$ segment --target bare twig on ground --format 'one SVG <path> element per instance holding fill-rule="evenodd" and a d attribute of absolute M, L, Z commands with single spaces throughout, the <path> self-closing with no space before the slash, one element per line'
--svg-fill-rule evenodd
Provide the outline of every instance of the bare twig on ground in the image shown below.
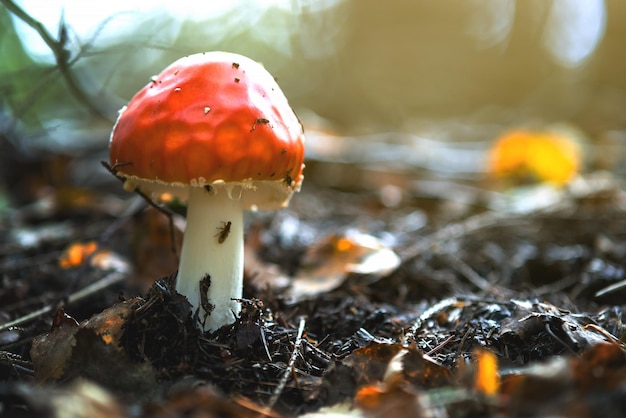
<path fill-rule="evenodd" d="M 488 212 L 470 217 L 458 223 L 451 224 L 428 236 L 407 251 L 403 256 L 403 262 L 410 262 L 421 255 L 445 242 L 460 238 L 482 229 L 498 225 L 502 222 L 510 222 L 514 220 L 521 221 L 520 218 L 507 213 L 493 212 Z"/>
<path fill-rule="evenodd" d="M 63 306 L 68 306 L 96 293 L 108 287 L 126 280 L 128 276 L 127 272 L 114 271 L 103 277 L 97 281 L 69 295 L 65 302 L 60 304 L 50 304 L 28 314 L 9 322 L 0 325 L 0 332 L 16 327 L 36 319 L 50 312 Z"/>
<path fill-rule="evenodd" d="M 295 341 L 293 350 L 288 364 L 274 392 L 267 405 L 267 408 L 270 409 L 274 407 L 285 387 L 290 377 L 293 373 L 293 369 L 299 352 L 300 347 L 302 343 L 302 338 L 305 326 L 305 319 L 301 317 L 299 325 L 297 336 Z"/>

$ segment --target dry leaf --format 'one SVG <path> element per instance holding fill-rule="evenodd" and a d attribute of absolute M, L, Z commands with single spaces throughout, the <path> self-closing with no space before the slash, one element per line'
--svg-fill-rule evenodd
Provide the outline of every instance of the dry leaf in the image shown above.
<path fill-rule="evenodd" d="M 307 297 L 314 297 L 339 287 L 350 274 L 359 274 L 379 278 L 389 273 L 400 264 L 400 258 L 394 251 L 387 247 L 374 237 L 354 230 L 350 230 L 342 234 L 331 234 L 309 248 L 304 258 L 303 265 L 298 274 L 292 281 L 287 294 L 294 300 L 300 300 Z"/>
<path fill-rule="evenodd" d="M 63 252 L 59 259 L 59 264 L 61 267 L 66 269 L 80 266 L 95 252 L 98 246 L 95 240 L 83 243 L 73 243 Z"/>
<path fill-rule="evenodd" d="M 523 181 L 529 178 L 556 184 L 565 184 L 577 174 L 581 164 L 581 149 L 573 139 L 556 132 L 546 131 L 533 131 L 520 129 L 506 133 L 499 138 L 490 150 L 490 164 L 489 171 L 495 176 L 512 178 L 519 181 Z"/>
<path fill-rule="evenodd" d="M 477 391 L 489 396 L 493 396 L 498 392 L 500 381 L 498 370 L 498 361 L 496 355 L 490 351 L 482 349 L 479 349 L 474 352 L 474 357 L 476 358 L 477 366 L 477 371 L 475 379 L 475 388 Z"/>
<path fill-rule="evenodd" d="M 60 309 L 56 314 L 51 331 L 49 333 L 35 337 L 32 344 L 31 351 L 31 356 L 35 373 L 35 379 L 39 382 L 45 382 L 51 380 L 57 380 L 62 377 L 67 362 L 71 356 L 72 350 L 76 343 L 74 336 L 78 329 L 79 325 L 73 318 Z"/>

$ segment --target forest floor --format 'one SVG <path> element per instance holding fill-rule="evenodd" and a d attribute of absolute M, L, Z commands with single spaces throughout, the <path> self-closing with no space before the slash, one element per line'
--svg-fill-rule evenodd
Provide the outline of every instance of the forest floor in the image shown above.
<path fill-rule="evenodd" d="M 242 314 L 235 323 L 208 335 L 199 332 L 186 299 L 176 293 L 172 284 L 182 232 L 182 216 L 174 215 L 174 246 L 168 218 L 137 197 L 116 189 L 89 190 L 66 187 L 39 189 L 37 198 L 5 212 L 0 228 L 0 416 L 176 417 L 181 416 L 259 417 L 309 416 L 424 417 L 517 416 L 626 417 L 626 357 L 623 319 L 626 288 L 626 201 L 620 184 L 607 176 L 586 181 L 583 190 L 561 190 L 558 203 L 521 213 L 490 209 L 477 189 L 470 204 L 457 202 L 454 186 L 434 196 L 417 187 L 403 193 L 402 202 L 390 204 L 383 194 L 364 191 L 346 192 L 306 185 L 286 210 L 271 214 L 250 214 L 246 219 L 245 285 Z"/>

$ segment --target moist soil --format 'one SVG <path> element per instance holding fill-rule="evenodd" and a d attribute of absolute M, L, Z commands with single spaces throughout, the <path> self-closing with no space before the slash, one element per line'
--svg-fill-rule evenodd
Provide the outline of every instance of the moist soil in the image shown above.
<path fill-rule="evenodd" d="M 35 197 L 18 199 L 2 222 L 0 238 L 0 416 L 34 416 L 205 417 L 287 417 L 318 413 L 322 416 L 398 416 L 415 417 L 532 416 L 605 417 L 626 415 L 626 361 L 623 320 L 625 294 L 626 214 L 621 186 L 613 183 L 578 194 L 565 191 L 559 204 L 521 214 L 488 210 L 477 195 L 473 205 L 451 207 L 449 199 L 407 192 L 401 204 L 388 208 L 376 193 L 332 190 L 307 185 L 286 210 L 270 214 L 250 214 L 246 219 L 246 263 L 243 308 L 236 322 L 211 333 L 201 333 L 198 316 L 174 287 L 184 208 L 173 204 L 162 208 L 169 216 L 113 183 L 99 191 L 57 187 Z"/>

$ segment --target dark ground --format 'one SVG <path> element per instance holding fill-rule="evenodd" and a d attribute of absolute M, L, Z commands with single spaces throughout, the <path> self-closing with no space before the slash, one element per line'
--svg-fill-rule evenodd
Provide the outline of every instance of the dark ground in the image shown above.
<path fill-rule="evenodd" d="M 454 188 L 432 197 L 415 189 L 404 191 L 401 205 L 384 206 L 378 193 L 338 191 L 307 184 L 288 209 L 276 214 L 250 214 L 246 236 L 246 282 L 241 319 L 210 336 L 199 333 L 185 299 L 175 293 L 168 277 L 176 268 L 166 217 L 124 192 L 113 179 L 105 188 L 79 189 L 62 184 L 46 184 L 54 163 L 27 169 L 38 174 L 8 192 L 14 208 L 6 212 L 0 228 L 0 410 L 0 416 L 188 417 L 293 416 L 319 411 L 356 416 L 455 417 L 492 416 L 626 417 L 626 358 L 623 325 L 626 253 L 626 208 L 621 187 L 615 181 L 590 182 L 584 192 L 565 192 L 559 205 L 521 215 L 487 211 L 478 191 L 473 205 L 453 206 Z M 380 256 L 368 271 L 354 272 L 373 256 Z"/>

